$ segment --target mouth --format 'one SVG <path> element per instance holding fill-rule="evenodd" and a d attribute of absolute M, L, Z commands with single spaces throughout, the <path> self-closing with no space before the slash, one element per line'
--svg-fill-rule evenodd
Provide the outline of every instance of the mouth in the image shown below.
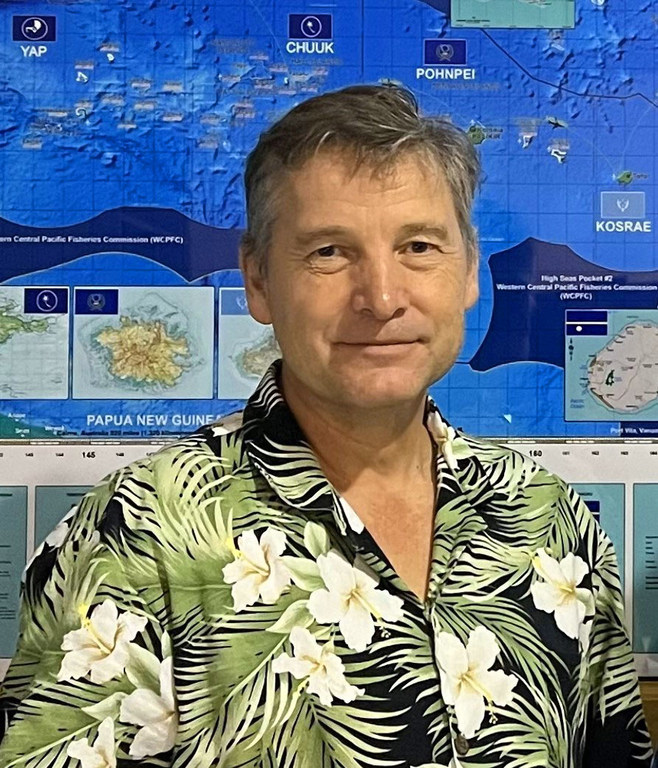
<path fill-rule="evenodd" d="M 360 341 L 340 342 L 341 345 L 359 347 L 380 347 L 403 346 L 411 345 L 419 342 L 418 338 L 409 340 L 372 340 Z"/>
<path fill-rule="evenodd" d="M 337 346 L 343 349 L 348 353 L 362 354 L 368 356 L 384 357 L 397 356 L 410 352 L 420 341 L 416 339 L 414 340 L 393 340 L 383 341 L 379 340 L 352 342 L 341 342 Z"/>

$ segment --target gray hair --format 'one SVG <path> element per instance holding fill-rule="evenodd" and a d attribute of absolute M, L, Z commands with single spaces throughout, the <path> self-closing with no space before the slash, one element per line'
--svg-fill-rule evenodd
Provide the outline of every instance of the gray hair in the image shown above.
<path fill-rule="evenodd" d="M 433 169 L 442 172 L 450 189 L 461 233 L 469 259 L 476 260 L 478 251 L 477 232 L 471 221 L 471 209 L 474 195 L 480 179 L 481 167 L 477 153 L 466 133 L 447 120 L 421 117 L 417 102 L 411 91 L 396 85 L 358 85 L 319 95 L 297 105 L 262 134 L 247 159 L 244 178 L 247 208 L 247 227 L 242 244 L 245 257 L 255 259 L 262 272 L 266 270 L 266 257 L 274 224 L 276 196 L 287 173 L 298 169 L 319 151 L 338 151 L 353 160 L 355 170 L 365 165 L 377 172 L 389 171 L 402 159 L 410 155 L 418 157 Z"/>

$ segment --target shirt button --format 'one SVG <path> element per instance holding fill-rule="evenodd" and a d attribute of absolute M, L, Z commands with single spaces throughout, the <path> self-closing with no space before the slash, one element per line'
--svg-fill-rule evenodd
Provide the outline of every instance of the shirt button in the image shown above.
<path fill-rule="evenodd" d="M 469 750 L 470 746 L 468 740 L 461 733 L 456 736 L 455 742 L 455 748 L 457 752 L 460 756 L 466 755 Z"/>

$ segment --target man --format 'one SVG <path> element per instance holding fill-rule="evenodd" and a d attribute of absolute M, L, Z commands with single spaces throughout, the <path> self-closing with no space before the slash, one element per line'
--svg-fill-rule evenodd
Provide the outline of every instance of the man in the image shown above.
<path fill-rule="evenodd" d="M 465 312 L 477 298 L 477 244 L 469 213 L 479 173 L 477 158 L 465 135 L 447 123 L 420 118 L 412 95 L 396 87 L 360 86 L 310 99 L 264 133 L 247 164 L 248 227 L 241 258 L 251 315 L 273 325 L 282 353 L 243 411 L 115 474 L 83 500 L 59 549 L 47 547 L 27 571 L 21 640 L 3 692 L 7 730 L 0 751 L 0 766 L 112 766 L 119 765 L 326 768 L 378 766 L 648 767 L 650 750 L 623 614 L 617 567 L 611 544 L 576 495 L 562 481 L 517 453 L 455 433 L 425 394 L 428 386 L 449 371 L 461 345 Z"/>

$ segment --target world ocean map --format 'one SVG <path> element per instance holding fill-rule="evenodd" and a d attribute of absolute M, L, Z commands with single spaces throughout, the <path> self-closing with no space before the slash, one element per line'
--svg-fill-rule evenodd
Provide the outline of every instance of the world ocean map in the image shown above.
<path fill-rule="evenodd" d="M 650 384 L 627 396 L 621 377 L 642 339 L 641 377 L 658 366 L 655 333 L 646 316 L 658 307 L 658 253 L 655 233 L 657 92 L 654 48 L 658 25 L 658 0 L 642 3 L 605 0 L 365 0 L 358 4 L 342 0 L 320 7 L 303 2 L 121 1 L 54 0 L 40 3 L 5 2 L 0 10 L 0 285 L 0 407 L 0 437 L 114 436 L 124 438 L 180 434 L 241 406 L 277 348 L 272 336 L 247 316 L 237 264 L 237 246 L 245 223 L 241 172 L 260 132 L 294 105 L 315 94 L 354 83 L 397 82 L 413 89 L 425 114 L 446 117 L 467 131 L 482 157 L 484 180 L 474 211 L 480 237 L 480 303 L 467 317 L 464 347 L 453 370 L 430 390 L 450 422 L 473 433 L 491 436 L 615 436 L 639 428 L 658 435 L 658 419 Z M 625 328 L 628 356 L 604 351 Z M 635 327 L 614 324 L 621 316 Z"/>

